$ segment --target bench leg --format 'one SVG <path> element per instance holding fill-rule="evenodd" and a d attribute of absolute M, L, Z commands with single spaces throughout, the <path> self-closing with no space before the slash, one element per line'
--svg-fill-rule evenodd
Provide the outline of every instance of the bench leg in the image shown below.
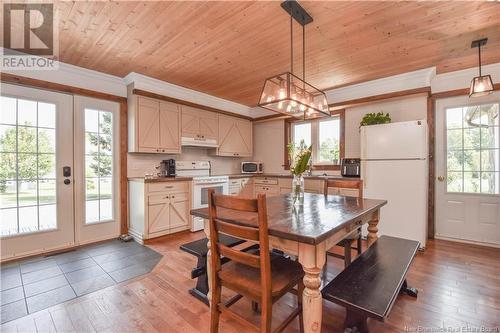
<path fill-rule="evenodd" d="M 369 332 L 367 324 L 367 317 L 363 315 L 353 311 L 347 309 L 346 312 L 346 317 L 344 325 L 345 330 L 346 329 L 350 329 L 354 332 L 366 333 L 370 333 Z M 354 330 L 355 327 L 358 330 Z"/>
<path fill-rule="evenodd" d="M 405 294 L 412 297 L 417 298 L 418 292 L 419 291 L 415 288 L 408 286 L 406 279 L 403 282 L 400 292 L 401 294 Z"/>
<path fill-rule="evenodd" d="M 189 290 L 190 294 L 200 300 L 207 305 L 209 305 L 209 303 L 207 295 L 209 290 L 208 281 L 208 277 L 206 272 L 197 277 L 196 287 Z M 207 263 L 207 256 L 198 257 L 197 268 L 202 268 L 202 267 L 206 269 Z"/>

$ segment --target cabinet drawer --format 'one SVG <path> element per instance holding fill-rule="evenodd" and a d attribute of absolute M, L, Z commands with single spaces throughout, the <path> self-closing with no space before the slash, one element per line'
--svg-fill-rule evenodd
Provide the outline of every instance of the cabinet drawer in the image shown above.
<path fill-rule="evenodd" d="M 279 193 L 280 192 L 278 187 L 276 186 L 257 185 L 255 185 L 255 194 L 263 193 L 267 195 L 278 195 Z"/>
<path fill-rule="evenodd" d="M 169 195 L 167 194 L 159 194 L 155 195 L 152 195 L 148 196 L 148 205 L 150 206 L 152 205 L 165 204 L 169 202 Z"/>
<path fill-rule="evenodd" d="M 164 182 L 152 183 L 148 184 L 148 192 L 188 192 L 189 190 L 189 182 L 173 182 L 168 181 Z"/>
<path fill-rule="evenodd" d="M 258 177 L 255 177 L 254 180 L 255 184 L 260 184 L 273 185 L 277 185 L 278 183 L 278 178 L 259 177 Z"/>
<path fill-rule="evenodd" d="M 242 179 L 230 179 L 229 182 L 229 186 L 241 186 L 242 182 Z"/>

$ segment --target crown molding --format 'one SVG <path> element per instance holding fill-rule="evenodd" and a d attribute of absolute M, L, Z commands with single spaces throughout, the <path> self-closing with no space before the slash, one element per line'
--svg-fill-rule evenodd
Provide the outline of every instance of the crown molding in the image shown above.
<path fill-rule="evenodd" d="M 469 88 L 472 78 L 478 75 L 478 68 L 476 67 L 466 69 L 452 72 L 439 74 L 432 80 L 431 85 L 432 92 L 435 93 L 447 91 L 460 89 Z M 494 83 L 500 83 L 500 63 L 493 63 L 495 64 L 482 65 L 482 72 L 485 74 L 490 74 Z"/>
<path fill-rule="evenodd" d="M 217 97 L 191 89 L 147 76 L 132 71 L 131 73 L 124 77 L 124 81 L 127 86 L 133 84 L 134 89 L 138 89 L 161 95 L 194 103 L 250 117 L 256 117 L 253 114 L 253 108 L 234 102 Z"/>
<path fill-rule="evenodd" d="M 436 67 L 432 67 L 378 79 L 325 91 L 329 103 L 338 103 L 346 101 L 358 99 L 395 92 L 421 88 L 430 86 L 432 81 L 436 74 Z"/>

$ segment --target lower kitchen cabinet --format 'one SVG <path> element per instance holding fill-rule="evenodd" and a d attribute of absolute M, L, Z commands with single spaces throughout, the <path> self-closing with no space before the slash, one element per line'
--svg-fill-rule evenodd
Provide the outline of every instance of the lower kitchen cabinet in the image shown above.
<path fill-rule="evenodd" d="M 189 181 L 184 181 L 144 182 L 143 179 L 129 180 L 129 233 L 139 242 L 164 235 L 189 229 L 191 221 L 190 217 L 191 197 L 190 190 L 191 186 Z"/>
<path fill-rule="evenodd" d="M 229 181 L 229 194 L 235 196 L 240 196 L 245 197 L 252 198 L 254 194 L 253 181 L 251 177 L 243 177 L 241 178 L 231 178 Z"/>

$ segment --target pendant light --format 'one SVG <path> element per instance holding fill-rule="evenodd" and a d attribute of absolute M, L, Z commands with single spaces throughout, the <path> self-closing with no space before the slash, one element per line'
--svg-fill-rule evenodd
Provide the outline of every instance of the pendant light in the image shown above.
<path fill-rule="evenodd" d="M 289 116 L 306 119 L 312 119 L 322 117 L 330 116 L 329 109 L 325 93 L 305 81 L 305 26 L 314 20 L 300 5 L 296 0 L 287 0 L 280 5 L 290 16 L 291 61 L 291 65 L 290 72 L 286 72 L 266 79 L 259 101 L 258 106 Z M 302 79 L 293 74 L 293 19 L 302 26 L 302 61 L 303 59 Z"/>
<path fill-rule="evenodd" d="M 490 75 L 482 75 L 481 68 L 481 46 L 485 46 L 488 40 L 489 39 L 485 38 L 483 39 L 472 41 L 471 48 L 478 48 L 479 64 L 479 76 L 474 77 L 471 82 L 469 97 L 478 97 L 487 95 L 493 93 L 493 84 L 492 79 Z"/>

